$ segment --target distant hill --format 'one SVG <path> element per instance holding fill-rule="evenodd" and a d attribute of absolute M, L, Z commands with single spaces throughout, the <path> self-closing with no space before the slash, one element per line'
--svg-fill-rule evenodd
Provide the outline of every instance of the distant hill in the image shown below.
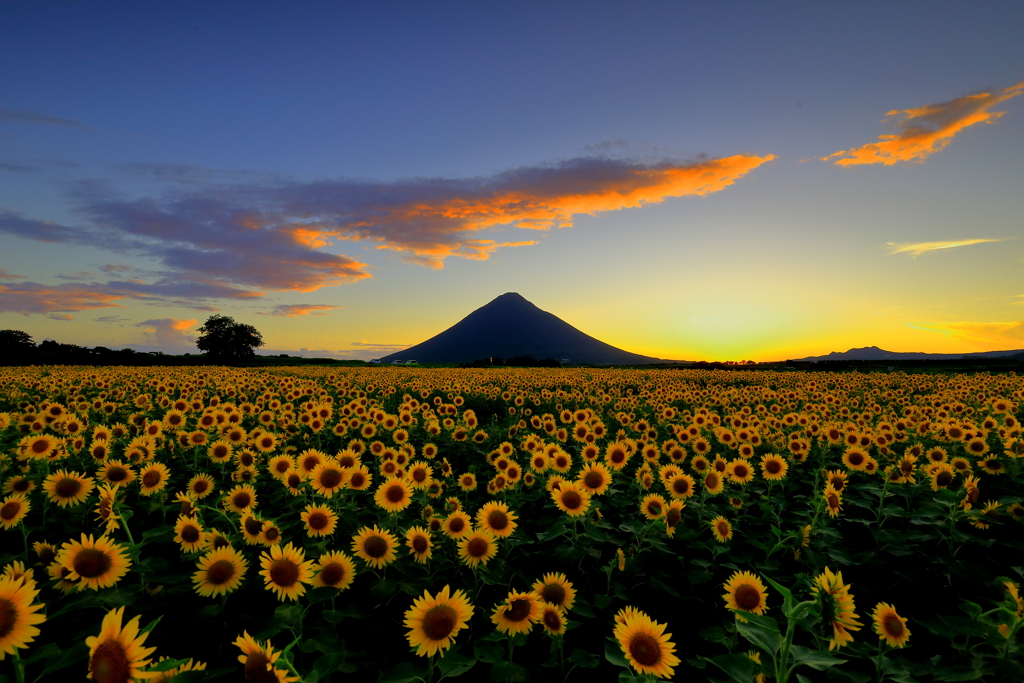
<path fill-rule="evenodd" d="M 587 335 L 550 313 L 543 311 L 517 293 L 506 293 L 471 313 L 458 323 L 430 339 L 404 350 L 382 358 L 383 364 L 397 360 L 415 360 L 420 363 L 464 363 L 491 358 L 508 359 L 527 356 L 539 360 L 548 358 L 574 364 L 612 365 L 631 364 L 647 364 L 671 362 L 628 352 L 612 346 Z"/>
<path fill-rule="evenodd" d="M 807 362 L 855 360 L 877 361 L 892 360 L 955 360 L 977 358 L 993 358 L 1016 357 L 1024 356 L 1024 350 L 1014 350 L 970 353 L 962 354 L 943 354 L 916 352 L 897 352 L 887 351 L 874 346 L 857 348 L 842 352 L 832 352 L 826 355 L 810 357 L 795 360 Z"/>

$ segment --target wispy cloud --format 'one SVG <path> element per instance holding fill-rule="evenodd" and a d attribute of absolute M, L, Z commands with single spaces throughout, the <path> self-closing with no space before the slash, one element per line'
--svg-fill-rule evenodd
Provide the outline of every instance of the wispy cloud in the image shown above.
<path fill-rule="evenodd" d="M 15 275 L 7 272 L 6 269 L 0 269 L 0 280 L 15 280 L 26 279 L 26 276 Z"/>
<path fill-rule="evenodd" d="M 1024 343 L 1024 320 L 1005 322 L 970 322 L 966 321 L 939 323 L 918 323 L 907 325 L 913 328 L 939 333 L 945 336 L 968 342 L 990 344 L 1005 344 L 1016 345 Z"/>
<path fill-rule="evenodd" d="M 50 314 L 48 317 L 49 319 L 57 321 L 69 321 L 73 320 L 73 316 L 70 314 Z"/>
<path fill-rule="evenodd" d="M 21 123 L 31 123 L 92 130 L 92 128 L 78 121 L 42 114 L 34 111 L 0 108 L 0 120 Z"/>
<path fill-rule="evenodd" d="M 1011 87 L 965 96 L 950 101 L 909 109 L 888 111 L 883 122 L 896 129 L 896 134 L 879 136 L 878 142 L 847 150 L 841 150 L 820 159 L 825 161 L 834 160 L 835 165 L 846 166 L 872 164 L 892 165 L 904 161 L 922 161 L 932 154 L 946 147 L 959 132 L 972 125 L 984 123 L 993 123 L 1005 113 L 989 111 L 995 106 L 1024 92 L 1024 81 Z"/>
<path fill-rule="evenodd" d="M 152 338 L 156 346 L 169 350 L 180 349 L 187 347 L 195 347 L 195 335 L 188 332 L 197 324 L 197 320 L 190 319 L 162 318 L 147 320 L 136 324 L 135 327 L 141 328 L 145 331 L 147 338 Z"/>
<path fill-rule="evenodd" d="M 306 315 L 322 316 L 327 315 L 330 310 L 342 308 L 338 306 L 306 304 L 288 304 L 284 305 L 279 305 L 268 311 L 258 313 L 264 315 L 287 317 L 296 317 Z"/>
<path fill-rule="evenodd" d="M 102 290 L 83 284 L 70 284 L 50 286 L 32 282 L 13 284 L 0 284 L 0 312 L 15 312 L 24 314 L 37 313 L 71 312 L 121 306 L 115 302 L 126 296 Z"/>
<path fill-rule="evenodd" d="M 95 319 L 93 319 L 97 322 L 108 324 L 116 324 L 119 326 L 123 326 L 123 323 L 130 322 L 130 320 L 126 318 L 122 318 L 118 316 L 103 316 Z"/>
<path fill-rule="evenodd" d="M 912 243 L 908 243 L 902 244 L 889 242 L 886 246 L 889 247 L 892 254 L 909 253 L 915 258 L 925 252 L 950 249 L 984 243 L 1005 241 L 1010 238 L 975 238 L 977 239 L 954 240 Z"/>

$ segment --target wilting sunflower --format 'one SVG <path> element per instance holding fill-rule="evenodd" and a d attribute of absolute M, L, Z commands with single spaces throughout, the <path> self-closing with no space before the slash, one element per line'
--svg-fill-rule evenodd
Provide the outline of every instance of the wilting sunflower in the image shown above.
<path fill-rule="evenodd" d="M 94 479 L 86 477 L 76 472 L 62 469 L 48 476 L 43 483 L 43 488 L 47 493 L 50 501 L 58 504 L 62 507 L 77 505 L 85 501 L 91 493 L 94 486 Z"/>
<path fill-rule="evenodd" d="M 426 590 L 422 597 L 414 599 L 412 608 L 406 611 L 404 626 L 411 630 L 406 634 L 410 647 L 415 647 L 417 656 L 433 656 L 439 652 L 444 656 L 445 652 L 451 645 L 457 633 L 467 625 L 472 616 L 474 609 L 465 593 L 460 590 L 450 593 L 450 587 L 447 585 L 433 597 Z"/>
<path fill-rule="evenodd" d="M 575 599 L 575 590 L 572 583 L 568 581 L 565 575 L 559 572 L 546 574 L 533 584 L 534 595 L 541 601 L 567 611 L 571 609 Z"/>
<path fill-rule="evenodd" d="M 827 566 L 822 573 L 815 578 L 812 587 L 812 593 L 821 596 L 824 611 L 823 615 L 826 621 L 831 623 L 833 630 L 833 636 L 830 640 L 829 650 L 837 649 L 853 641 L 853 636 L 848 632 L 860 630 L 861 625 L 856 614 L 853 596 L 849 592 L 850 586 L 843 584 L 841 572 L 832 573 Z"/>
<path fill-rule="evenodd" d="M 442 528 L 443 532 L 449 537 L 453 539 L 460 539 L 464 537 L 472 531 L 472 519 L 463 511 L 459 510 L 455 510 L 445 519 Z"/>
<path fill-rule="evenodd" d="M 233 592 L 239 587 L 248 567 L 248 562 L 241 553 L 230 547 L 225 547 L 206 553 L 197 564 L 198 571 L 193 574 L 193 580 L 197 593 L 201 596 L 212 597 Z"/>
<path fill-rule="evenodd" d="M 664 516 L 666 527 L 666 532 L 669 537 L 673 537 L 676 529 L 680 522 L 682 517 L 682 510 L 686 507 L 684 503 L 678 500 L 673 500 L 667 505 Z"/>
<path fill-rule="evenodd" d="M 761 457 L 761 468 L 763 478 L 767 481 L 775 481 L 784 479 L 787 475 L 789 466 L 785 458 L 774 454 L 768 454 Z"/>
<path fill-rule="evenodd" d="M 417 563 L 424 564 L 432 557 L 432 544 L 429 531 L 419 526 L 414 526 L 407 530 L 405 536 L 406 544 L 410 549 L 410 553 L 414 555 L 414 558 Z"/>
<path fill-rule="evenodd" d="M 827 483 L 822 494 L 826 504 L 830 517 L 837 517 L 841 509 L 842 499 L 840 492 L 835 489 L 832 483 Z"/>
<path fill-rule="evenodd" d="M 890 647 L 903 648 L 911 634 L 906 624 L 907 620 L 899 615 L 891 604 L 884 603 L 878 603 L 873 611 L 872 616 L 875 631 L 881 640 L 884 640 Z"/>
<path fill-rule="evenodd" d="M 341 551 L 332 551 L 321 556 L 313 568 L 317 571 L 310 582 L 313 587 L 329 587 L 341 591 L 345 590 L 350 587 L 355 577 L 356 571 L 353 559 L 347 554 Z"/>
<path fill-rule="evenodd" d="M 589 508 L 591 503 L 591 496 L 582 485 L 576 482 L 563 482 L 557 490 L 552 490 L 551 495 L 557 507 L 571 517 L 581 516 L 585 514 Z"/>
<path fill-rule="evenodd" d="M 178 519 L 174 527 L 175 535 L 174 541 L 180 545 L 182 552 L 196 552 L 207 546 L 207 539 L 202 525 L 197 519 L 184 515 L 179 515 Z"/>
<path fill-rule="evenodd" d="M 723 586 L 727 592 L 722 596 L 726 602 L 726 606 L 729 610 L 763 614 L 767 609 L 766 602 L 768 593 L 760 578 L 748 571 L 736 571 Z"/>
<path fill-rule="evenodd" d="M 474 568 L 481 564 L 485 565 L 497 554 L 498 546 L 494 536 L 488 530 L 472 530 L 459 540 L 458 553 L 462 562 L 469 567 Z"/>
<path fill-rule="evenodd" d="M 611 473 L 604 464 L 595 462 L 589 462 L 580 472 L 576 480 L 592 495 L 600 495 L 604 493 L 610 485 L 612 478 Z"/>
<path fill-rule="evenodd" d="M 651 521 L 661 518 L 665 513 L 667 507 L 667 503 L 664 497 L 659 494 L 648 494 L 641 502 L 640 509 L 645 518 Z"/>
<path fill-rule="evenodd" d="M 81 534 L 81 541 L 69 541 L 63 544 L 56 558 L 55 562 L 69 570 L 67 579 L 78 582 L 79 589 L 89 588 L 96 590 L 112 586 L 126 574 L 131 563 L 127 553 L 127 548 L 104 536 L 96 540 L 92 535 Z"/>
<path fill-rule="evenodd" d="M 90 648 L 89 671 L 87 678 L 105 683 L 126 683 L 151 677 L 142 671 L 150 664 L 149 656 L 157 649 L 142 647 L 149 633 L 139 633 L 140 616 L 136 616 L 122 627 L 124 608 L 120 607 L 109 611 L 103 619 L 100 635 L 87 637 L 84 644 Z"/>
<path fill-rule="evenodd" d="M 96 508 L 97 522 L 105 523 L 104 535 L 108 534 L 121 527 L 118 520 L 123 519 L 115 512 L 114 507 L 116 501 L 117 488 L 109 485 L 104 485 L 99 487 Z"/>
<path fill-rule="evenodd" d="M 316 466 L 309 474 L 309 480 L 314 490 L 325 497 L 330 498 L 337 492 L 345 487 L 348 471 L 338 465 L 332 460 L 326 460 Z"/>
<path fill-rule="evenodd" d="M 648 615 L 632 608 L 628 613 L 623 613 L 621 621 L 616 617 L 617 622 L 613 634 L 633 669 L 642 674 L 651 674 L 661 678 L 671 678 L 680 661 L 674 654 L 675 645 L 670 639 L 672 634 L 664 632 L 667 625 L 652 621 Z"/>
<path fill-rule="evenodd" d="M 269 640 L 262 646 L 244 631 L 242 636 L 240 636 L 232 643 L 244 652 L 237 658 L 244 666 L 244 680 L 256 683 L 292 683 L 301 680 L 297 677 L 288 675 L 288 671 L 276 668 L 274 665 L 282 654 L 274 651 Z"/>
<path fill-rule="evenodd" d="M 516 520 L 517 516 L 514 511 L 510 511 L 505 502 L 491 501 L 481 506 L 476 515 L 476 523 L 477 527 L 488 530 L 497 538 L 507 538 L 513 533 L 517 526 Z"/>
<path fill-rule="evenodd" d="M 311 583 L 314 562 L 310 560 L 305 560 L 303 548 L 294 548 L 289 542 L 283 549 L 280 545 L 273 545 L 269 553 L 265 552 L 261 555 L 261 570 L 260 575 L 264 577 L 266 588 L 276 593 L 280 601 L 287 599 L 294 601 L 306 592 L 305 584 Z"/>
<path fill-rule="evenodd" d="M 704 483 L 705 491 L 711 495 L 716 495 L 724 490 L 724 478 L 721 473 L 714 469 L 709 469 L 704 476 Z"/>
<path fill-rule="evenodd" d="M 352 551 L 363 560 L 375 568 L 380 568 L 398 559 L 394 549 L 398 546 L 397 540 L 389 531 L 379 529 L 375 524 L 372 529 L 363 526 L 352 539 Z"/>
<path fill-rule="evenodd" d="M 32 604 L 38 593 L 34 581 L 31 582 L 5 575 L 0 578 L 0 632 L 0 662 L 9 654 L 14 655 L 17 648 L 27 648 L 29 643 L 41 632 L 36 626 L 46 620 L 46 615 L 34 613 L 45 607 L 44 603 Z"/>
<path fill-rule="evenodd" d="M 0 527 L 7 529 L 11 529 L 17 526 L 23 519 L 30 509 L 29 501 L 24 496 L 19 494 L 5 498 L 0 506 Z"/>
<path fill-rule="evenodd" d="M 328 536 L 334 533 L 336 528 L 338 519 L 336 513 L 329 507 L 325 505 L 316 506 L 309 504 L 301 514 L 301 519 L 305 525 L 307 536 L 311 537 L 318 536 Z"/>
<path fill-rule="evenodd" d="M 192 477 L 186 486 L 186 491 L 198 499 L 202 499 L 214 492 L 215 488 L 215 484 L 213 479 L 210 475 L 203 473 Z"/>
<path fill-rule="evenodd" d="M 723 516 L 720 515 L 709 522 L 712 529 L 714 538 L 720 543 L 724 543 L 732 538 L 733 534 L 731 523 Z"/>
<path fill-rule="evenodd" d="M 166 487 L 170 474 L 167 466 L 162 463 L 157 462 L 149 464 L 139 472 L 138 478 L 141 485 L 140 493 L 145 496 L 150 496 L 154 493 L 162 490 Z"/>
<path fill-rule="evenodd" d="M 255 489 L 250 484 L 238 484 L 225 495 L 224 504 L 227 509 L 236 513 L 240 513 L 250 508 L 255 506 L 257 502 Z"/>
<path fill-rule="evenodd" d="M 491 619 L 498 631 L 510 635 L 529 632 L 541 616 L 541 605 L 533 592 L 510 591 L 504 603 L 497 606 L 492 614 Z"/>
<path fill-rule="evenodd" d="M 377 506 L 391 513 L 400 512 L 408 507 L 412 502 L 412 490 L 407 480 L 395 477 L 390 477 L 380 484 L 375 492 L 374 499 Z"/>

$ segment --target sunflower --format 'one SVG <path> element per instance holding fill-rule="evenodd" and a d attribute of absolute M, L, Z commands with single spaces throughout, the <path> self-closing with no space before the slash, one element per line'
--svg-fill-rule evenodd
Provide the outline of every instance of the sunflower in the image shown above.
<path fill-rule="evenodd" d="M 612 469 L 621 470 L 625 467 L 631 455 L 631 453 L 622 442 L 615 442 L 608 445 L 605 452 L 604 458 L 606 462 Z"/>
<path fill-rule="evenodd" d="M 455 539 L 460 539 L 472 532 L 472 519 L 464 512 L 460 510 L 454 510 L 444 521 L 442 528 L 443 532 L 450 538 Z"/>
<path fill-rule="evenodd" d="M 267 520 L 263 522 L 259 535 L 259 542 L 266 546 L 274 546 L 279 544 L 281 539 L 281 531 L 274 521 Z"/>
<path fill-rule="evenodd" d="M 136 479 L 136 475 L 133 469 L 129 465 L 116 461 L 111 460 L 105 462 L 103 466 L 97 471 L 97 478 L 103 483 L 120 488 L 130 483 Z"/>
<path fill-rule="evenodd" d="M 612 477 L 611 473 L 605 465 L 595 462 L 589 462 L 580 472 L 576 480 L 592 495 L 601 495 L 607 490 L 611 482 Z"/>
<path fill-rule="evenodd" d="M 459 476 L 458 480 L 461 491 L 468 492 L 475 491 L 477 487 L 477 480 L 474 474 L 470 472 L 466 472 Z"/>
<path fill-rule="evenodd" d="M 562 572 L 546 574 L 532 585 L 535 597 L 542 602 L 559 608 L 566 611 L 571 610 L 575 597 L 576 592 L 572 584 Z"/>
<path fill-rule="evenodd" d="M 198 571 L 193 574 L 193 580 L 197 593 L 202 596 L 212 597 L 233 592 L 238 588 L 248 568 L 248 562 L 240 552 L 230 547 L 225 547 L 206 553 L 197 564 Z"/>
<path fill-rule="evenodd" d="M 179 515 L 178 519 L 174 527 L 175 535 L 174 541 L 180 545 L 182 552 L 195 552 L 201 550 L 206 547 L 208 540 L 204 531 L 202 524 L 197 520 L 185 515 Z"/>
<path fill-rule="evenodd" d="M 240 526 L 240 530 L 247 545 L 257 545 L 261 543 L 264 520 L 257 516 L 250 510 L 245 510 L 241 512 Z"/>
<path fill-rule="evenodd" d="M 675 645 L 670 639 L 672 634 L 664 632 L 667 625 L 656 622 L 643 612 L 630 608 L 628 613 L 623 614 L 621 621 L 616 617 L 617 623 L 613 632 L 626 658 L 634 670 L 642 674 L 651 674 L 661 678 L 671 678 L 674 673 L 674 668 L 680 664 L 679 658 L 674 655 Z"/>
<path fill-rule="evenodd" d="M 849 592 L 850 586 L 843 584 L 841 572 L 832 573 L 827 566 L 822 573 L 815 578 L 812 587 L 812 592 L 822 598 L 825 619 L 833 626 L 833 636 L 830 640 L 829 650 L 837 649 L 853 641 L 853 636 L 848 632 L 860 630 L 861 626 L 854 611 L 855 607 L 853 597 Z"/>
<path fill-rule="evenodd" d="M 447 584 L 436 596 L 431 596 L 426 590 L 421 598 L 414 599 L 412 608 L 406 611 L 404 626 L 411 630 L 406 634 L 410 647 L 416 647 L 416 654 L 420 656 L 433 656 L 439 652 L 444 656 L 445 652 L 451 645 L 457 633 L 467 625 L 473 614 L 474 609 L 465 593 L 461 589 L 452 594 Z"/>
<path fill-rule="evenodd" d="M 233 644 L 240 648 L 244 653 L 237 658 L 244 666 L 244 679 L 256 683 L 292 683 L 301 680 L 297 677 L 288 675 L 288 671 L 276 668 L 274 665 L 282 654 L 274 651 L 269 640 L 261 647 L 245 630 L 242 636 L 239 636 Z"/>
<path fill-rule="evenodd" d="M 275 456 L 268 461 L 268 469 L 272 476 L 282 479 L 289 469 L 293 468 L 296 464 L 293 458 L 288 455 L 283 454 Z"/>
<path fill-rule="evenodd" d="M 1006 472 L 1006 468 L 1003 462 L 997 457 L 990 457 L 977 461 L 977 466 L 983 471 L 988 474 L 996 475 L 1000 475 Z"/>
<path fill-rule="evenodd" d="M 673 499 L 682 501 L 692 496 L 695 491 L 695 480 L 689 475 L 676 470 L 674 474 L 669 474 L 669 478 L 665 481 L 665 485 L 668 492 Z"/>
<path fill-rule="evenodd" d="M 379 529 L 375 524 L 372 530 L 368 527 L 362 527 L 352 539 L 352 551 L 363 560 L 375 568 L 381 568 L 397 559 L 395 549 L 398 545 L 397 540 L 389 531 Z"/>
<path fill-rule="evenodd" d="M 414 555 L 414 558 L 417 563 L 424 564 L 432 557 L 432 544 L 429 531 L 419 526 L 414 526 L 407 530 L 405 536 L 406 544 L 410 549 L 410 553 Z"/>
<path fill-rule="evenodd" d="M 375 492 L 374 499 L 376 505 L 390 513 L 397 513 L 407 508 L 412 502 L 412 490 L 407 480 L 395 477 L 390 477 L 380 484 Z"/>
<path fill-rule="evenodd" d="M 874 623 L 874 629 L 880 639 L 885 641 L 890 647 L 903 648 L 911 634 L 906 625 L 907 620 L 899 616 L 894 607 L 886 603 L 878 603 L 872 614 L 872 619 Z"/>
<path fill-rule="evenodd" d="M 43 483 L 43 488 L 47 493 L 50 501 L 58 504 L 62 507 L 77 505 L 85 501 L 94 487 L 94 480 L 73 471 L 62 470 L 48 476 Z"/>
<path fill-rule="evenodd" d="M 943 489 L 948 488 L 954 480 L 956 472 L 952 466 L 943 462 L 942 464 L 936 465 L 934 470 L 929 474 L 930 480 L 930 486 L 933 491 L 937 491 L 941 488 Z"/>
<path fill-rule="evenodd" d="M 767 481 L 774 481 L 784 479 L 787 474 L 789 466 L 788 462 L 783 457 L 773 454 L 769 454 L 761 457 L 761 468 L 763 478 Z"/>
<path fill-rule="evenodd" d="M 120 607 L 108 612 L 102 622 L 100 635 L 87 637 L 84 644 L 90 648 L 89 671 L 87 678 L 105 683 L 123 683 L 153 677 L 141 671 L 151 663 L 148 657 L 157 649 L 142 647 L 149 633 L 139 633 L 140 616 L 135 616 L 122 628 L 124 608 Z"/>
<path fill-rule="evenodd" d="M 60 442 L 57 438 L 50 435 L 42 434 L 38 434 L 29 438 L 22 442 L 24 454 L 33 459 L 46 459 L 50 457 L 57 448 Z"/>
<path fill-rule="evenodd" d="M 335 512 L 325 505 L 315 506 L 309 503 L 300 516 L 306 527 L 306 532 L 308 537 L 321 536 L 328 536 L 334 533 L 337 525 L 338 518 Z"/>
<path fill-rule="evenodd" d="M 196 499 L 202 499 L 213 493 L 215 489 L 215 484 L 213 478 L 209 475 L 204 473 L 193 476 L 186 485 L 186 490 L 188 494 L 195 496 Z"/>
<path fill-rule="evenodd" d="M 539 621 L 547 634 L 552 637 L 565 635 L 566 627 L 565 610 L 561 608 L 548 603 L 542 603 Z"/>
<path fill-rule="evenodd" d="M 104 531 L 104 535 L 108 534 L 120 527 L 118 520 L 123 519 L 115 513 L 114 507 L 116 501 L 117 488 L 109 485 L 104 485 L 99 487 L 96 508 L 97 522 L 104 522 L 106 526 Z"/>
<path fill-rule="evenodd" d="M 725 543 L 733 537 L 733 530 L 730 522 L 723 516 L 720 515 L 709 522 L 714 536 L 715 540 L 721 543 Z"/>
<path fill-rule="evenodd" d="M 363 464 L 348 470 L 348 478 L 347 485 L 350 490 L 366 490 L 372 483 L 372 475 L 368 468 Z"/>
<path fill-rule="evenodd" d="M 227 509 L 236 513 L 240 513 L 255 506 L 257 502 L 255 489 L 250 484 L 239 484 L 226 494 L 224 504 Z"/>
<path fill-rule="evenodd" d="M 832 518 L 837 517 L 841 509 L 842 499 L 841 493 L 835 489 L 831 483 L 827 483 L 822 494 L 827 506 L 828 513 Z"/>
<path fill-rule="evenodd" d="M 664 497 L 658 494 L 650 494 L 645 496 L 640 505 L 640 509 L 645 518 L 651 521 L 661 518 L 665 513 L 667 503 Z"/>
<path fill-rule="evenodd" d="M 490 501 L 480 508 L 476 515 L 476 524 L 478 528 L 489 530 L 496 538 L 507 538 L 513 533 L 517 526 L 516 520 L 517 516 L 514 511 L 510 511 L 506 503 L 495 501 Z"/>
<path fill-rule="evenodd" d="M 491 619 L 498 631 L 510 635 L 529 632 L 541 616 L 541 605 L 533 592 L 510 591 L 504 603 L 497 606 L 492 614 Z"/>
<path fill-rule="evenodd" d="M 727 465 L 726 474 L 731 482 L 744 485 L 753 480 L 754 476 L 754 471 L 748 462 L 742 459 L 734 459 Z"/>
<path fill-rule="evenodd" d="M 68 570 L 67 580 L 78 582 L 79 590 L 90 588 L 96 590 L 112 586 L 123 578 L 132 563 L 127 554 L 127 548 L 104 536 L 96 540 L 92 535 L 81 534 L 81 541 L 69 541 L 63 544 L 54 562 Z"/>
<path fill-rule="evenodd" d="M 314 490 L 321 495 L 330 498 L 337 492 L 345 487 L 348 473 L 347 469 L 341 467 L 331 460 L 325 460 L 313 468 L 308 475 L 309 480 Z"/>
<path fill-rule="evenodd" d="M 411 486 L 415 489 L 422 489 L 427 487 L 432 478 L 433 470 L 426 462 L 418 461 L 411 464 L 408 470 L 408 478 Z"/>
<path fill-rule="evenodd" d="M 138 476 L 141 486 L 140 493 L 145 496 L 150 496 L 154 493 L 164 489 L 166 487 L 170 472 L 165 464 L 157 462 L 148 465 L 140 471 Z"/>
<path fill-rule="evenodd" d="M 0 507 L 0 527 L 7 529 L 12 529 L 20 523 L 30 509 L 30 504 L 23 494 L 6 497 Z"/>
<path fill-rule="evenodd" d="M 468 566 L 475 569 L 480 563 L 485 565 L 497 554 L 498 546 L 492 533 L 487 530 L 481 529 L 471 531 L 459 540 L 458 553 L 462 562 Z"/>
<path fill-rule="evenodd" d="M 276 593 L 280 602 L 286 599 L 295 601 L 307 591 L 303 584 L 311 583 L 314 561 L 304 559 L 304 550 L 289 543 L 282 548 L 279 544 L 272 546 L 270 552 L 264 552 L 260 559 L 262 570 L 259 574 L 264 577 L 266 588 Z"/>
<path fill-rule="evenodd" d="M 44 603 L 32 605 L 33 600 L 39 595 L 33 582 L 5 575 L 0 578 L 0 652 L 0 662 L 9 654 L 15 655 L 18 648 L 26 648 L 41 631 L 34 625 L 44 622 L 47 617 L 43 614 L 34 614 L 44 607 Z"/>
<path fill-rule="evenodd" d="M 317 572 L 310 582 L 313 587 L 330 587 L 342 592 L 351 586 L 356 574 L 354 561 L 349 555 L 341 551 L 332 551 L 321 556 L 318 561 L 313 567 Z"/>
<path fill-rule="evenodd" d="M 590 495 L 582 485 L 576 482 L 563 482 L 557 490 L 552 490 L 551 495 L 557 507 L 571 517 L 581 516 L 585 514 L 589 508 L 591 503 L 591 499 Z"/>
<path fill-rule="evenodd" d="M 716 469 L 709 469 L 703 478 L 705 490 L 708 494 L 716 495 L 724 490 L 724 478 Z"/>
<path fill-rule="evenodd" d="M 864 470 L 869 458 L 868 454 L 862 449 L 856 446 L 852 446 L 847 448 L 842 457 L 843 464 L 850 470 Z"/>
<path fill-rule="evenodd" d="M 763 614 L 768 609 L 766 603 L 768 592 L 759 577 L 748 571 L 736 571 L 723 586 L 727 592 L 722 596 L 726 602 L 726 606 L 729 610 Z"/>
<path fill-rule="evenodd" d="M 253 441 L 253 446 L 262 453 L 264 454 L 273 452 L 277 445 L 278 441 L 277 436 L 273 433 L 267 432 L 263 432 Z"/>
<path fill-rule="evenodd" d="M 673 537 L 676 529 L 680 522 L 682 517 L 682 511 L 685 507 L 685 504 L 677 500 L 673 500 L 666 507 L 664 516 L 666 527 L 666 533 L 669 537 Z"/>
<path fill-rule="evenodd" d="M 4 485 L 4 492 L 14 494 L 29 494 L 35 487 L 35 482 L 22 475 L 17 475 L 8 480 Z"/>

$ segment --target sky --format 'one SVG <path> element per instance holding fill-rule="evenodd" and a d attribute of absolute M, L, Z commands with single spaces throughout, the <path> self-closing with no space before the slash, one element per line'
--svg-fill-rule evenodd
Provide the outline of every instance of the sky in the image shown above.
<path fill-rule="evenodd" d="M 197 330 L 210 315 L 225 314 L 262 332 L 266 353 L 370 359 L 425 341 L 505 292 L 516 292 L 587 334 L 634 353 L 675 360 L 782 360 L 874 345 L 888 350 L 954 353 L 1024 348 L 1024 4 L 1011 2 L 798 3 L 588 2 L 203 3 L 199 2 L 5 3 L 0 11 L 0 327 L 72 344 L 196 354 Z"/>

